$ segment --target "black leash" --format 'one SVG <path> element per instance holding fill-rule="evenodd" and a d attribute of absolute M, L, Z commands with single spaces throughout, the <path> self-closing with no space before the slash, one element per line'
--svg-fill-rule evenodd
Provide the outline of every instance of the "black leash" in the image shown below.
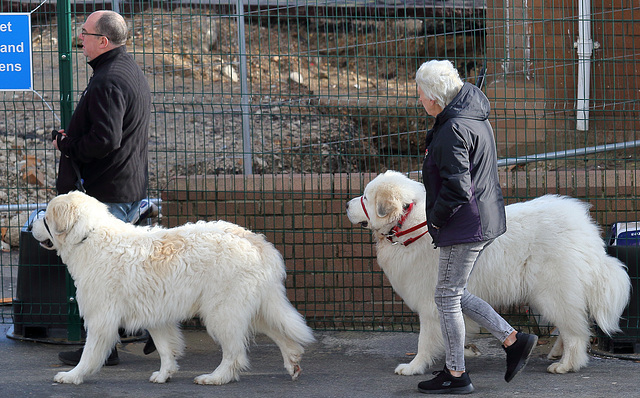
<path fill-rule="evenodd" d="M 70 161 L 76 175 L 76 181 L 74 184 L 77 190 L 81 192 L 86 193 L 86 191 L 83 184 L 84 180 L 82 179 L 80 171 L 78 166 L 73 159 L 69 158 Z M 54 129 L 53 131 L 52 129 L 52 140 L 57 140 L 57 136 L 61 134 L 59 131 Z"/>

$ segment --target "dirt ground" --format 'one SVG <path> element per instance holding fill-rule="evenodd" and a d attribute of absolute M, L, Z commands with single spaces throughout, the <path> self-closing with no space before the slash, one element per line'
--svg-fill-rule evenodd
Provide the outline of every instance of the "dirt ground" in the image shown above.
<path fill-rule="evenodd" d="M 259 173 L 312 172 L 319 173 L 370 171 L 393 162 L 407 168 L 417 158 L 427 119 L 419 109 L 415 95 L 414 72 L 425 58 L 448 53 L 467 54 L 470 60 L 483 47 L 476 36 L 432 34 L 456 27 L 445 23 L 429 24 L 423 19 L 290 18 L 262 17 L 249 18 L 245 25 L 246 57 L 241 57 L 236 19 L 200 12 L 197 16 L 182 8 L 171 10 L 153 8 L 127 18 L 132 33 L 127 47 L 147 74 L 154 98 L 150 142 L 150 196 L 157 197 L 169 179 L 177 175 L 243 173 L 243 125 L 248 124 L 252 143 L 252 172 Z M 35 92 L 0 92 L 0 112 L 6 116 L 0 119 L 0 177 L 9 189 L 0 190 L 0 205 L 43 203 L 53 198 L 58 155 L 50 144 L 50 130 L 60 127 L 58 98 L 57 26 L 54 20 L 32 27 Z M 85 86 L 91 72 L 74 37 L 73 89 L 79 91 Z M 8 226 L 22 225 L 29 212 L 2 212 L 0 218 L 4 241 L 16 241 L 6 236 Z M 474 77 L 475 64 L 463 61 L 459 66 L 463 75 Z M 241 74 L 243 63 L 247 71 L 247 86 L 243 88 Z M 85 16 L 72 20 L 72 26 L 79 30 Z"/>

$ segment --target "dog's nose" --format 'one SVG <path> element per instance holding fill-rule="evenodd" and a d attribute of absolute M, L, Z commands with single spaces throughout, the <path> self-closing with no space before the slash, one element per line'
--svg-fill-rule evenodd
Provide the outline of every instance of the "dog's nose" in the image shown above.
<path fill-rule="evenodd" d="M 349 206 L 349 202 L 346 202 L 346 210 L 348 210 Z"/>

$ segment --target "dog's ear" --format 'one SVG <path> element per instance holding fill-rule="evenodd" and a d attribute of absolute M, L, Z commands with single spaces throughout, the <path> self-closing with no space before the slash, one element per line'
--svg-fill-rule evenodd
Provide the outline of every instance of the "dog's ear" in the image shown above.
<path fill-rule="evenodd" d="M 376 206 L 376 213 L 378 217 L 383 218 L 393 215 L 397 212 L 399 208 L 403 208 L 401 202 L 397 196 L 395 191 L 390 187 L 380 187 L 377 191 L 375 200 Z"/>
<path fill-rule="evenodd" d="M 46 218 L 56 234 L 67 234 L 73 227 L 77 220 L 77 208 L 74 203 L 68 195 L 62 195 L 52 200 L 47 207 L 46 214 Z"/>

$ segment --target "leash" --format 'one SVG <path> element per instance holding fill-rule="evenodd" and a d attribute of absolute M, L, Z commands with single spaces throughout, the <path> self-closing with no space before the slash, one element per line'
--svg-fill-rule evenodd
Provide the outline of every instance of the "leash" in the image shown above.
<path fill-rule="evenodd" d="M 83 193 L 87 193 L 83 185 L 84 181 L 82 177 L 78 166 L 74 160 L 70 158 L 69 159 L 71 164 L 74 171 L 76 175 L 76 181 L 74 184 L 77 190 Z M 57 136 L 61 134 L 59 131 L 54 129 L 52 132 L 52 140 L 57 140 Z"/>

